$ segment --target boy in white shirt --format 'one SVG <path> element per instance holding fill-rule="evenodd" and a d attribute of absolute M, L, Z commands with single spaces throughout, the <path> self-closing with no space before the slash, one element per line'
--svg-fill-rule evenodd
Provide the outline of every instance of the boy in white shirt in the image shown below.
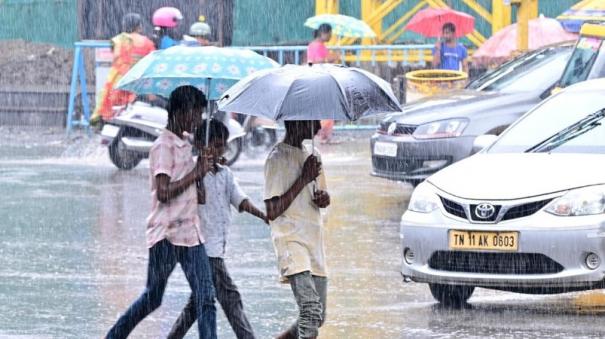
<path fill-rule="evenodd" d="M 241 297 L 227 270 L 224 262 L 225 250 L 228 232 L 231 222 L 231 206 L 235 207 L 239 212 L 248 212 L 267 223 L 265 214 L 253 205 L 238 184 L 233 174 L 229 168 L 220 164 L 229 136 L 229 131 L 222 123 L 216 120 L 210 120 L 210 135 L 208 147 L 204 147 L 206 136 L 206 120 L 197 131 L 194 142 L 197 149 L 207 157 L 210 164 L 210 169 L 203 178 L 203 185 L 198 180 L 198 213 L 201 220 L 201 228 L 202 234 L 206 240 L 205 244 L 210 263 L 216 296 L 235 334 L 238 339 L 249 339 L 254 338 L 253 330 L 244 312 Z M 192 296 L 190 300 L 171 330 L 168 339 L 179 339 L 184 337 L 197 318 Z"/>
<path fill-rule="evenodd" d="M 284 140 L 276 145 L 268 156 L 265 166 L 265 201 L 268 218 L 271 222 L 272 237 L 282 280 L 290 284 L 299 309 L 299 316 L 297 322 L 277 338 L 285 339 L 292 338 L 314 338 L 318 336 L 318 330 L 324 322 L 325 318 L 327 287 L 327 274 L 322 223 L 320 209 L 328 207 L 330 200 L 318 152 L 314 150 L 312 154 L 303 145 L 303 141 L 315 136 L 321 128 L 320 121 L 285 121 L 286 134 Z"/>

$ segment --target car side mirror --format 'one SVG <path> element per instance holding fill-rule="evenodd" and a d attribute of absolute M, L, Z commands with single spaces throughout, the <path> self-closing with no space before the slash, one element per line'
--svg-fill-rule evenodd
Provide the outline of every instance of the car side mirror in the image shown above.
<path fill-rule="evenodd" d="M 471 154 L 475 154 L 488 147 L 492 145 L 498 137 L 498 136 L 490 134 L 485 134 L 487 135 L 481 135 L 476 137 L 474 141 Z"/>

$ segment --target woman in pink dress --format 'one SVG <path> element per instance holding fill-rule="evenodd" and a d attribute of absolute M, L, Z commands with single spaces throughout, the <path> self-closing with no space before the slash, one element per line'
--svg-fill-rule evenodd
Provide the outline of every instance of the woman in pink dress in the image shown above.
<path fill-rule="evenodd" d="M 330 63 L 337 62 L 338 58 L 335 54 L 329 52 L 329 51 L 325 44 L 327 42 L 331 39 L 332 31 L 331 25 L 325 23 L 320 25 L 318 29 L 314 31 L 314 40 L 307 46 L 307 61 L 309 64 L 322 63 Z M 330 143 L 331 141 L 334 122 L 333 120 L 322 120 L 321 123 L 322 128 L 318 134 L 322 143 Z"/>

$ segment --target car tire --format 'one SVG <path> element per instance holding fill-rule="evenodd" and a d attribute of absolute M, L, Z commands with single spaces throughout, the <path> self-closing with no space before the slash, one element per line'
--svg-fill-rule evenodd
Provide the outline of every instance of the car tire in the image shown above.
<path fill-rule="evenodd" d="M 122 133 L 120 133 L 113 141 L 108 147 L 109 155 L 110 159 L 115 166 L 119 169 L 124 170 L 130 170 L 136 167 L 140 163 L 143 158 L 141 154 L 127 150 L 122 140 Z"/>
<path fill-rule="evenodd" d="M 467 301 L 472 295 L 474 291 L 475 287 L 471 286 L 452 285 L 438 284 L 429 284 L 430 291 L 435 300 L 445 306 L 449 306 L 458 307 L 465 305 Z"/>

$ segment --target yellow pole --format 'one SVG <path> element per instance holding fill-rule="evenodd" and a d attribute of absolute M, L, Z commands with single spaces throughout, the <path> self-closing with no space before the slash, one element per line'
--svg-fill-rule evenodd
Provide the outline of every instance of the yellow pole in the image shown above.
<path fill-rule="evenodd" d="M 528 34 L 529 36 L 528 26 L 529 16 L 529 12 L 528 7 L 521 4 L 518 9 L 517 16 L 518 20 L 517 27 L 518 31 L 517 42 L 517 50 L 521 52 L 527 51 L 529 47 Z"/>
<path fill-rule="evenodd" d="M 315 13 L 316 15 L 327 14 L 337 14 L 339 11 L 339 1 L 337 0 L 316 0 L 315 3 Z"/>
<path fill-rule="evenodd" d="M 361 19 L 370 25 L 370 26 L 377 36 L 378 37 L 382 36 L 382 17 L 378 20 L 372 20 L 376 10 L 381 4 L 379 0 L 361 0 Z M 365 38 L 361 40 L 363 45 L 370 45 L 374 42 L 369 38 Z"/>
<path fill-rule="evenodd" d="M 529 20 L 538 17 L 538 0 L 512 0 L 511 3 L 518 6 L 517 15 L 517 29 L 518 33 L 517 38 L 517 51 L 522 52 L 529 50 Z"/>
<path fill-rule="evenodd" d="M 492 0 L 493 21 L 492 22 L 492 35 L 499 31 L 505 27 L 511 24 L 511 8 L 510 4 L 505 4 L 504 0 Z"/>

